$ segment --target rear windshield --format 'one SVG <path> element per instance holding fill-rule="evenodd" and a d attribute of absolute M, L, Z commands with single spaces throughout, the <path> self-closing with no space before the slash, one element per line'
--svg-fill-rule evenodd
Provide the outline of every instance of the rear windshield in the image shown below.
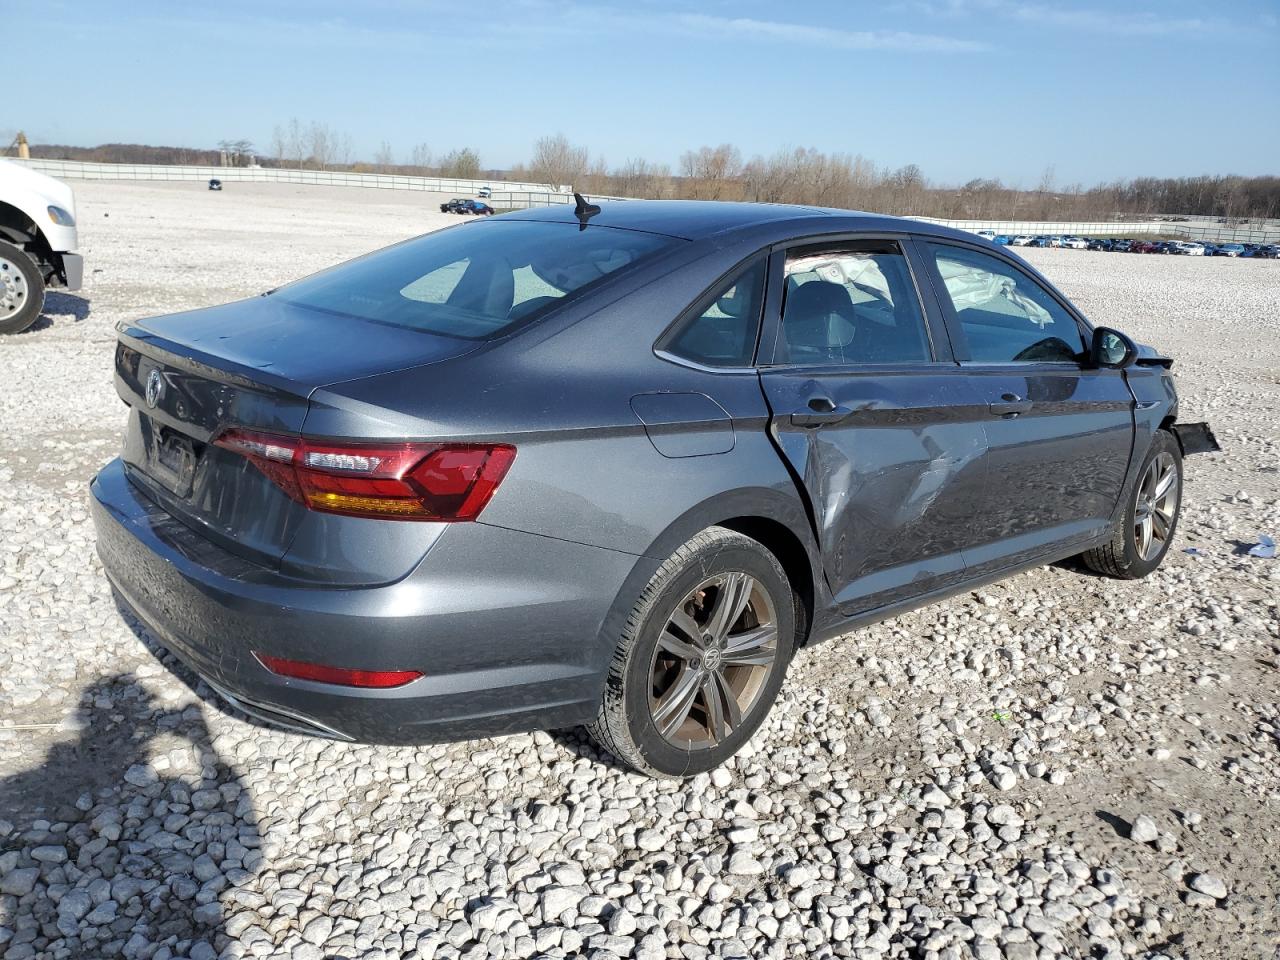
<path fill-rule="evenodd" d="M 275 294 L 294 304 L 371 321 L 468 339 L 493 339 L 536 317 L 565 299 L 587 289 L 600 280 L 681 241 L 666 236 L 595 226 L 580 231 L 578 224 L 499 220 L 460 226 L 407 241 L 280 288 Z"/>

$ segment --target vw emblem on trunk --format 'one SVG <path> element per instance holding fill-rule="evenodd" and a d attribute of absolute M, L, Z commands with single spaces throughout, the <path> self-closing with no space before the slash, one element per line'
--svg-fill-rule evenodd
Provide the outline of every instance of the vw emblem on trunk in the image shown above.
<path fill-rule="evenodd" d="M 145 399 L 146 403 L 149 408 L 154 408 L 163 394 L 164 390 L 164 380 L 158 369 L 152 369 L 148 375 L 145 390 Z"/>

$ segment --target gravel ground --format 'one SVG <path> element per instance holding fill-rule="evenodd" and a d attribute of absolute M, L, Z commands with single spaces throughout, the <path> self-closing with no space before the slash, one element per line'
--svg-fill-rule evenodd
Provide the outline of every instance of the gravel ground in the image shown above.
<path fill-rule="evenodd" d="M 730 766 L 686 783 L 654 782 L 613 767 L 572 730 L 418 749 L 366 748 L 269 731 L 230 714 L 114 606 L 95 557 L 85 483 L 116 450 L 124 412 L 109 383 L 113 324 L 124 318 L 224 302 L 449 221 L 432 195 L 244 183 L 214 195 L 193 184 L 77 184 L 88 275 L 83 297 L 54 295 L 35 329 L 0 341 L 0 652 L 0 951 L 5 957 L 320 958 L 702 957 L 1275 957 L 1280 939 L 1280 563 L 1242 555 L 1260 533 L 1280 534 L 1280 262 L 1022 250 L 1098 322 L 1115 324 L 1177 356 L 1185 419 L 1210 419 L 1227 452 L 1191 460 L 1179 539 L 1161 571 L 1141 583 L 1109 582 L 1067 565 L 1043 568 L 800 653 L 763 731 Z"/>

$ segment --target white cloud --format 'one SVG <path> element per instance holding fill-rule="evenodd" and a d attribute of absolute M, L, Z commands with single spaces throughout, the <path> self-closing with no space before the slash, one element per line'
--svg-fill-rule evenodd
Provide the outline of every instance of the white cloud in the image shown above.
<path fill-rule="evenodd" d="M 947 53 L 980 51 L 988 49 L 985 43 L 937 35 L 897 31 L 853 31 L 830 27 L 743 18 L 718 17 L 700 14 L 677 14 L 672 18 L 676 23 L 698 33 L 725 36 L 752 37 L 791 43 L 807 44 L 844 49 Z"/>
<path fill-rule="evenodd" d="M 1119 4 L 1092 8 L 1076 5 L 1052 5 L 1034 0 L 899 0 L 895 8 L 934 17 L 956 20 L 972 17 L 996 16 L 1017 22 L 1065 29 L 1125 36 L 1201 35 L 1207 33 L 1230 33 L 1236 29 L 1224 20 L 1195 17 L 1176 17 L 1127 9 Z"/>
<path fill-rule="evenodd" d="M 1112 34 L 1157 36 L 1179 34 L 1196 34 L 1217 29 L 1220 25 L 1215 22 L 1197 18 L 1166 18 L 1144 13 L 1131 14 L 1111 10 L 1053 7 L 1030 3 L 998 4 L 1015 20 Z"/>

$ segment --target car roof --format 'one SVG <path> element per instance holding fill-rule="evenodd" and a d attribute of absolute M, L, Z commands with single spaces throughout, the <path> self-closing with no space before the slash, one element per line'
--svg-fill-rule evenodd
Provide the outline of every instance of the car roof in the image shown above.
<path fill-rule="evenodd" d="M 944 227 L 924 221 L 841 209 L 782 204 L 687 200 L 599 201 L 600 212 L 590 217 L 588 224 L 654 233 L 692 240 L 768 225 L 799 237 L 815 233 L 859 231 L 911 232 L 974 239 L 973 234 Z M 568 203 L 549 207 L 529 209 L 502 215 L 498 219 L 577 223 L 575 208 Z"/>

